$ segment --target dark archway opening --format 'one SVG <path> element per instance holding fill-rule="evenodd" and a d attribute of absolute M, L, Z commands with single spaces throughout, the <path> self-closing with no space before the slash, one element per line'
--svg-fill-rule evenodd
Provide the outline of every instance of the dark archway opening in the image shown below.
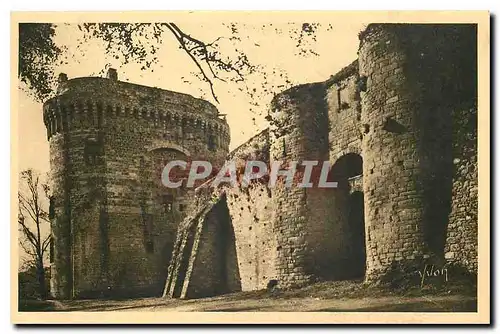
<path fill-rule="evenodd" d="M 195 216 L 189 232 L 181 236 L 183 240 L 177 243 L 173 258 L 167 278 L 165 295 L 177 298 L 200 298 L 241 291 L 241 284 L 236 253 L 235 235 L 226 201 L 225 194 L 215 203 L 209 203 Z M 199 226 L 200 219 L 203 225 L 200 231 Z"/>
<path fill-rule="evenodd" d="M 336 180 L 347 180 L 354 177 L 362 176 L 363 172 L 363 162 L 362 158 L 359 154 L 353 153 L 349 153 L 344 155 L 337 160 L 333 166 L 331 171 L 332 177 Z"/>
<path fill-rule="evenodd" d="M 356 279 L 364 277 L 366 268 L 366 255 L 365 232 L 364 209 L 363 178 L 363 162 L 362 158 L 359 154 L 349 153 L 338 159 L 332 168 L 331 173 L 332 179 L 338 183 L 336 199 L 338 212 L 337 215 L 342 222 L 342 226 L 344 244 L 341 263 L 342 267 L 342 272 L 334 275 L 340 279 Z"/>
<path fill-rule="evenodd" d="M 352 278 L 359 278 L 364 277 L 366 266 L 366 256 L 365 233 L 364 210 L 364 197 L 362 191 L 354 191 L 349 195 L 348 208 L 348 226 L 350 227 L 351 251 L 349 264 L 349 273 Z"/>
<path fill-rule="evenodd" d="M 214 294 L 217 295 L 240 291 L 241 291 L 241 280 L 239 275 L 239 271 L 236 252 L 236 243 L 234 230 L 227 205 L 226 197 L 224 194 L 217 205 L 216 204 L 215 212 L 217 219 L 216 236 L 216 255 L 214 261 L 218 270 L 214 288 Z"/>

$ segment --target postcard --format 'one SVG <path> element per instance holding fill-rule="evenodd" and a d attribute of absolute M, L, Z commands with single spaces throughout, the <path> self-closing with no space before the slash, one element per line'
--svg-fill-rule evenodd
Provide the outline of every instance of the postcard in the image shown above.
<path fill-rule="evenodd" d="M 486 324 L 490 322 L 489 75 L 489 12 L 478 12 L 319 12 L 160 11 L 156 12 L 15 12 L 11 14 L 12 52 L 12 226 L 12 322 L 20 324 L 95 323 L 143 324 L 208 323 L 437 324 L 441 323 Z"/>

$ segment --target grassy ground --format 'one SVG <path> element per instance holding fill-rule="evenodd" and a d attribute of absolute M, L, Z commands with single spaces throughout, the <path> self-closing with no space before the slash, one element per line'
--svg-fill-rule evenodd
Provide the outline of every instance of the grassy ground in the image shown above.
<path fill-rule="evenodd" d="M 459 284 L 436 287 L 428 286 L 423 288 L 417 287 L 403 290 L 391 289 L 380 287 L 369 286 L 357 281 L 338 281 L 317 283 L 301 289 L 285 291 L 256 291 L 235 293 L 222 296 L 189 300 L 150 298 L 119 300 L 83 300 L 61 301 L 20 301 L 20 311 L 203 311 L 223 311 L 227 312 L 236 311 L 292 311 L 361 312 L 365 311 L 380 312 L 475 312 L 477 308 L 476 289 L 469 285 Z"/>

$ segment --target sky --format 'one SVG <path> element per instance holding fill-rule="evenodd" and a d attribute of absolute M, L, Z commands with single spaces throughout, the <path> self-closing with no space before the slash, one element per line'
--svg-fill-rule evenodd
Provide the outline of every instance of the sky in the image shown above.
<path fill-rule="evenodd" d="M 183 50 L 179 49 L 178 43 L 168 31 L 162 35 L 161 44 L 155 44 L 159 61 L 146 71 L 141 70 L 143 64 L 133 63 L 124 64 L 123 60 L 105 52 L 105 45 L 99 38 L 82 42 L 83 34 L 74 23 L 57 23 L 55 43 L 66 49 L 62 63 L 54 64 L 55 74 L 66 73 L 69 79 L 88 76 L 104 76 L 108 67 L 117 68 L 118 80 L 185 93 L 208 100 L 214 104 L 222 114 L 226 114 L 231 136 L 230 151 L 242 144 L 267 126 L 266 119 L 268 106 L 275 94 L 293 85 L 324 81 L 357 58 L 358 42 L 358 33 L 366 27 L 366 23 L 345 21 L 339 24 L 325 20 L 316 31 L 314 41 L 310 36 L 302 39 L 301 46 L 297 47 L 302 22 L 291 22 L 275 19 L 267 21 L 263 18 L 253 23 L 238 22 L 234 27 L 229 21 L 206 20 L 210 16 L 202 16 L 206 19 L 192 19 L 175 22 L 185 33 L 205 42 L 211 42 L 221 37 L 218 48 L 222 55 L 235 56 L 235 49 L 242 51 L 251 63 L 259 67 L 259 73 L 245 76 L 245 83 L 251 91 L 255 88 L 260 93 L 257 98 L 251 98 L 242 85 L 214 80 L 214 87 L 219 103 L 214 100 L 207 84 L 197 78 L 197 67 Z M 34 100 L 21 83 L 18 90 L 18 172 L 30 168 L 38 172 L 45 181 L 50 168 L 49 161 L 49 145 L 42 116 L 42 103 Z M 302 47 L 315 52 L 300 53 Z M 236 28 L 238 33 L 232 34 L 231 27 Z M 230 36 L 238 36 L 239 40 L 231 40 Z"/>
<path fill-rule="evenodd" d="M 301 46 L 297 48 L 299 33 L 303 22 L 270 22 L 262 21 L 254 24 L 236 23 L 238 40 L 231 40 L 231 22 L 190 20 L 175 23 L 187 34 L 205 42 L 210 42 L 222 36 L 218 48 L 223 55 L 234 56 L 234 49 L 242 51 L 252 64 L 259 67 L 259 72 L 245 77 L 245 83 L 251 91 L 255 88 L 259 92 L 258 97 L 252 99 L 242 85 L 214 80 L 214 88 L 219 104 L 213 99 L 208 85 L 197 78 L 197 67 L 169 32 L 162 34 L 161 44 L 156 44 L 159 62 L 146 71 L 141 70 L 142 64 L 132 63 L 124 64 L 122 59 L 106 53 L 104 43 L 98 39 L 82 42 L 82 33 L 75 24 L 57 24 L 55 42 L 66 49 L 62 63 L 54 64 L 55 74 L 66 73 L 69 79 L 90 76 L 105 76 L 107 67 L 117 68 L 118 80 L 185 93 L 208 100 L 214 104 L 222 114 L 226 114 L 231 136 L 230 150 L 234 149 L 268 126 L 265 117 L 270 103 L 275 94 L 293 85 L 324 81 L 357 58 L 358 34 L 367 25 L 362 22 L 345 22 L 340 25 L 324 21 L 316 31 L 315 40 L 308 38 L 302 39 Z M 21 83 L 18 90 L 18 172 L 30 168 L 38 172 L 45 183 L 49 170 L 49 147 L 42 115 L 42 103 L 34 100 Z M 20 248 L 19 257 L 19 269 L 23 266 L 26 255 Z M 43 236 L 49 233 L 49 225 L 41 227 Z M 315 52 L 300 53 L 302 47 Z M 49 206 L 46 199 L 44 205 Z"/>
<path fill-rule="evenodd" d="M 119 80 L 180 92 L 207 99 L 217 107 L 220 113 L 226 114 L 231 131 L 231 140 L 230 149 L 234 149 L 267 126 L 265 119 L 269 103 L 278 89 L 272 92 L 262 92 L 262 84 L 267 83 L 276 86 L 283 84 L 286 76 L 292 84 L 324 81 L 357 58 L 358 34 L 367 25 L 359 22 L 337 24 L 324 22 L 317 30 L 315 42 L 311 38 L 303 39 L 303 44 L 313 49 L 316 55 L 308 53 L 304 56 L 299 54 L 300 50 L 297 46 L 297 39 L 302 23 L 274 23 L 263 22 L 254 24 L 236 23 L 238 41 L 228 40 L 231 36 L 230 22 L 222 22 L 190 20 L 176 23 L 182 30 L 192 36 L 204 41 L 212 41 L 221 36 L 224 37 L 218 42 L 221 54 L 234 55 L 235 48 L 244 52 L 251 63 L 262 68 L 261 73 L 268 73 L 265 77 L 260 74 L 251 74 L 246 80 L 247 86 L 261 88 L 259 98 L 252 100 L 242 89 L 243 85 L 215 80 L 215 92 L 220 103 L 215 102 L 206 83 L 200 81 L 193 73 L 197 72 L 196 66 L 184 51 L 179 49 L 177 42 L 168 31 L 163 34 L 157 53 L 159 62 L 153 65 L 152 70 L 141 71 L 142 65 L 134 63 L 124 64 L 121 58 L 116 60 L 112 55 L 106 54 L 103 41 L 95 39 L 83 43 L 79 41 L 83 35 L 75 24 L 57 24 L 55 42 L 59 45 L 67 47 L 68 62 L 55 65 L 55 73 L 66 73 L 69 79 L 88 76 L 104 76 L 106 67 L 117 68 Z M 42 118 L 42 104 L 34 101 L 22 86 L 19 90 L 19 171 L 32 167 L 43 175 L 49 171 L 49 147 Z M 252 105 L 258 101 L 259 106 Z"/>

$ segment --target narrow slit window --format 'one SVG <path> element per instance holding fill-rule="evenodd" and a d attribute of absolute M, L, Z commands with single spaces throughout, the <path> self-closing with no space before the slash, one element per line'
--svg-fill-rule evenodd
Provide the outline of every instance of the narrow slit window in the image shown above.
<path fill-rule="evenodd" d="M 154 253 L 154 231 L 153 216 L 149 214 L 148 214 L 143 218 L 145 218 L 144 227 L 144 243 L 145 251 L 148 253 Z"/>
<path fill-rule="evenodd" d="M 341 91 L 341 90 L 339 87 L 337 90 L 337 95 L 338 111 L 340 112 L 342 108 Z"/>
<path fill-rule="evenodd" d="M 208 149 L 211 151 L 215 151 L 216 147 L 215 139 L 214 135 L 210 134 L 212 135 L 209 135 L 208 140 Z"/>
<path fill-rule="evenodd" d="M 173 196 L 171 195 L 163 195 L 162 199 L 162 203 L 164 208 L 164 212 L 167 213 L 171 213 L 173 208 Z"/>

